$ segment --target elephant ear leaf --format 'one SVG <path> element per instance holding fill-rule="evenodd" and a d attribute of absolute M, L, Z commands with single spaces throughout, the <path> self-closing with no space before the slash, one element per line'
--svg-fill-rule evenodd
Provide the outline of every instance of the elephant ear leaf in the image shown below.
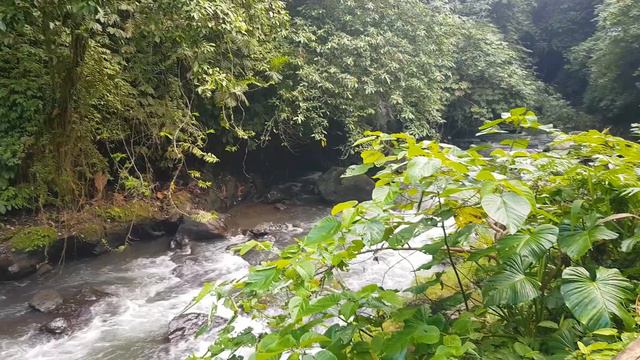
<path fill-rule="evenodd" d="M 601 267 L 596 270 L 595 278 L 585 269 L 581 267 L 569 267 L 563 271 L 562 278 L 561 292 L 565 303 L 576 318 L 590 329 L 594 330 L 613 326 L 614 315 L 626 322 L 630 316 L 623 306 L 625 302 L 631 295 L 629 290 L 631 286 L 629 281 L 616 269 L 609 269 Z"/>
<path fill-rule="evenodd" d="M 482 207 L 485 211 L 492 219 L 505 226 L 510 234 L 514 234 L 524 223 L 531 211 L 531 205 L 524 197 L 512 192 L 506 192 L 501 194 L 490 194 L 483 197 L 481 201 Z"/>
<path fill-rule="evenodd" d="M 604 225 L 599 225 L 592 227 L 585 230 L 566 232 L 560 234 L 560 238 L 558 241 L 561 249 L 573 259 L 579 259 L 591 249 L 596 242 L 603 240 L 609 240 L 617 238 L 618 234 L 609 230 Z"/>
<path fill-rule="evenodd" d="M 485 302 L 487 306 L 502 305 L 515 305 L 529 301 L 540 295 L 539 289 L 541 285 L 535 278 L 527 274 L 528 262 L 519 256 L 508 259 L 504 264 L 503 271 L 492 277 L 487 281 L 484 294 Z"/>
<path fill-rule="evenodd" d="M 526 257 L 532 260 L 537 260 L 549 249 L 556 243 L 559 231 L 557 227 L 549 224 L 543 224 L 528 232 L 520 232 L 506 237 L 500 241 L 497 245 L 501 255 L 509 256 L 516 254 Z"/>

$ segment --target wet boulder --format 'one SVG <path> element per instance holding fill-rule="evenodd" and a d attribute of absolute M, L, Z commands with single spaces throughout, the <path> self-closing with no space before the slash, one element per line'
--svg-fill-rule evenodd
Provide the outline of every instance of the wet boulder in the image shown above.
<path fill-rule="evenodd" d="M 195 258 L 182 258 L 183 263 L 176 266 L 171 270 L 171 274 L 176 277 L 184 280 L 192 276 L 199 274 L 200 267 L 196 264 L 198 264 Z"/>
<path fill-rule="evenodd" d="M 72 333 L 85 326 L 89 323 L 93 317 L 91 309 L 92 305 L 109 296 L 111 294 L 95 288 L 91 287 L 81 289 L 80 291 L 70 296 L 63 299 L 58 293 L 52 290 L 45 290 L 38 293 L 30 303 L 31 306 L 35 308 L 34 299 L 41 293 L 40 297 L 48 299 L 53 303 L 55 301 L 56 306 L 46 312 L 56 315 L 54 319 L 41 325 L 39 330 L 53 335 L 68 334 Z M 44 292 L 48 292 L 45 297 Z"/>
<path fill-rule="evenodd" d="M 293 242 L 293 239 L 297 236 L 301 235 L 304 231 L 303 229 L 288 223 L 280 223 L 264 222 L 250 229 L 243 229 L 242 233 L 250 239 L 262 241 L 270 241 L 277 244 L 283 245 L 287 245 Z"/>
<path fill-rule="evenodd" d="M 38 265 L 44 261 L 44 253 L 34 252 L 18 252 L 12 251 L 8 246 L 0 247 L 0 281 L 19 279 L 32 274 L 38 270 Z"/>
<path fill-rule="evenodd" d="M 228 230 L 225 222 L 226 216 L 222 215 L 215 215 L 211 213 L 203 211 L 196 211 L 192 214 L 184 217 L 183 221 L 178 228 L 171 245 L 171 249 L 183 249 L 187 247 L 190 241 L 201 241 L 224 238 Z"/>
<path fill-rule="evenodd" d="M 49 333 L 53 335 L 59 335 L 64 334 L 70 332 L 70 324 L 68 320 L 62 317 L 58 317 L 42 325 L 41 328 L 42 331 Z"/>
<path fill-rule="evenodd" d="M 284 201 L 293 200 L 303 193 L 303 184 L 298 182 L 287 182 L 289 183 L 280 184 L 273 186 L 270 190 L 266 195 L 266 201 L 269 203 L 276 203 Z"/>
<path fill-rule="evenodd" d="M 207 324 L 208 320 L 208 315 L 204 313 L 185 313 L 177 316 L 170 321 L 168 328 L 168 341 L 173 343 L 186 340 L 194 336 L 199 330 L 201 328 Z M 214 317 L 211 324 L 209 325 L 211 328 L 220 326 L 224 324 L 226 320 L 218 317 Z"/>
<path fill-rule="evenodd" d="M 63 303 L 63 299 L 61 295 L 57 291 L 53 290 L 41 290 L 35 294 L 29 302 L 29 306 L 38 311 L 46 313 L 51 312 L 57 309 Z"/>
<path fill-rule="evenodd" d="M 50 264 L 45 262 L 45 263 L 40 264 L 37 269 L 37 273 L 35 273 L 39 276 L 42 276 L 54 270 L 54 267 Z"/>
<path fill-rule="evenodd" d="M 333 203 L 342 202 L 352 200 L 365 201 L 371 199 L 371 194 L 375 186 L 374 181 L 366 175 L 360 175 L 349 177 L 342 177 L 346 169 L 339 167 L 333 167 L 319 177 L 317 185 L 322 197 L 327 201 Z"/>
<path fill-rule="evenodd" d="M 17 254 L 17 256 L 13 258 L 13 263 L 6 268 L 7 279 L 18 279 L 32 274 L 37 271 L 37 267 L 40 261 L 40 256 L 33 257 L 27 254 Z"/>

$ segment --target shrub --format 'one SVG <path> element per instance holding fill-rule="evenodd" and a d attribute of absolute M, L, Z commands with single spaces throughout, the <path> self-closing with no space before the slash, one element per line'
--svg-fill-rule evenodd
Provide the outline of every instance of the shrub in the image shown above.
<path fill-rule="evenodd" d="M 238 315 L 246 314 L 270 325 L 262 331 L 238 328 L 234 316 L 205 356 L 215 357 L 228 350 L 233 355 L 240 346 L 252 347 L 255 358 L 276 359 L 286 353 L 290 359 L 454 359 L 459 358 L 508 359 L 583 358 L 608 359 L 638 334 L 633 309 L 639 279 L 633 250 L 640 240 L 640 196 L 640 144 L 594 130 L 569 136 L 539 123 L 534 113 L 522 107 L 482 126 L 480 135 L 510 130 L 547 131 L 554 139 L 547 152 L 528 148 L 527 138 L 505 140 L 493 149 L 470 148 L 466 150 L 433 141 L 419 141 L 407 134 L 370 132 L 356 144 L 367 146 L 361 155 L 364 163 L 350 167 L 351 175 L 376 170 L 376 186 L 370 201 L 340 203 L 303 238 L 280 252 L 280 258 L 255 267 L 241 280 L 206 287 L 196 301 L 211 293 Z M 374 283 L 355 290 L 342 282 L 336 272 L 348 270 L 357 255 L 384 251 L 403 253 L 419 251 L 430 256 L 431 260 L 415 269 L 434 272 L 434 278 L 406 275 L 417 280 L 412 287 L 397 292 Z M 453 286 L 453 292 L 442 298 L 433 298 L 433 285 Z M 411 240 L 433 230 L 440 232 L 426 245 L 416 245 Z M 267 307 L 279 307 L 281 311 L 262 311 Z"/>

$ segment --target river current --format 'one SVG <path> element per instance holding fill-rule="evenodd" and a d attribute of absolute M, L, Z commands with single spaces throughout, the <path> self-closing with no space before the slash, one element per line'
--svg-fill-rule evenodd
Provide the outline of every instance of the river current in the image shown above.
<path fill-rule="evenodd" d="M 174 344 L 167 342 L 167 328 L 172 318 L 181 313 L 198 293 L 204 282 L 238 278 L 246 274 L 250 265 L 228 249 L 249 239 L 240 233 L 240 229 L 249 229 L 264 223 L 287 224 L 295 236 L 302 236 L 316 221 L 329 213 L 327 206 L 290 206 L 282 210 L 263 204 L 246 204 L 230 210 L 230 234 L 226 239 L 192 243 L 192 253 L 187 255 L 168 250 L 169 239 L 165 238 L 147 242 L 135 242 L 121 253 L 112 253 L 98 257 L 67 263 L 62 270 L 42 277 L 33 276 L 19 281 L 0 283 L 0 357 L 4 360 L 14 359 L 45 360 L 66 360 L 183 359 L 191 354 L 202 354 L 215 336 L 215 331 L 205 336 Z M 70 335 L 59 337 L 46 336 L 39 330 L 40 324 L 50 319 L 47 315 L 31 310 L 26 303 L 38 290 L 55 289 L 65 296 L 89 287 L 98 289 L 112 295 L 90 307 L 90 320 Z M 363 255 L 355 261 L 350 271 L 341 275 L 350 287 L 355 288 L 371 283 L 378 283 L 387 288 L 402 289 L 412 285 L 413 278 L 406 275 L 430 258 L 418 252 L 397 253 L 389 251 Z M 210 303 L 204 302 L 189 311 L 209 312 Z M 423 243 L 436 233 L 414 241 Z M 247 319 L 247 326 L 260 327 Z M 223 312 L 217 315 L 229 316 Z"/>

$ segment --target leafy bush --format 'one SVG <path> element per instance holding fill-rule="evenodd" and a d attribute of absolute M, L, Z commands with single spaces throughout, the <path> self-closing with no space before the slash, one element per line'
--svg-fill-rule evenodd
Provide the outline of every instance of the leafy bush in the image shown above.
<path fill-rule="evenodd" d="M 528 138 L 507 139 L 494 148 L 471 148 L 466 150 L 433 141 L 422 141 L 403 133 L 368 132 L 357 144 L 368 146 L 362 153 L 363 164 L 351 166 L 352 175 L 376 170 L 376 186 L 370 201 L 340 203 L 302 239 L 280 252 L 280 258 L 252 268 L 246 279 L 205 287 L 197 300 L 211 293 L 238 315 L 249 315 L 269 325 L 261 332 L 238 328 L 233 316 L 204 358 L 243 358 L 235 354 L 240 347 L 252 347 L 255 359 L 278 359 L 284 354 L 290 359 L 516 359 L 609 358 L 637 335 L 634 305 L 638 276 L 635 246 L 640 240 L 640 173 L 640 144 L 594 130 L 569 136 L 539 123 L 534 113 L 522 107 L 482 126 L 480 134 L 500 132 L 506 127 L 518 132 L 547 132 L 554 138 L 547 152 L 528 148 Z M 382 251 L 422 252 L 432 259 L 415 270 L 430 270 L 434 277 L 421 277 L 408 273 L 416 281 L 413 287 L 398 292 L 373 283 L 358 289 L 348 287 L 336 273 L 348 270 L 357 255 Z M 411 241 L 429 231 L 440 233 L 426 245 L 417 246 Z M 444 297 L 424 296 L 446 284 L 454 289 Z M 268 307 L 279 307 L 280 311 L 263 311 Z"/>

